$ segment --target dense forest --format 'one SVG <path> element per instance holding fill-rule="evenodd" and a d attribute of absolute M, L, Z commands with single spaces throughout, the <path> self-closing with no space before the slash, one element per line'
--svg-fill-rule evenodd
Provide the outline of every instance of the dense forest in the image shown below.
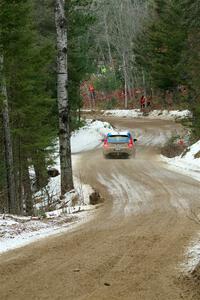
<path fill-rule="evenodd" d="M 141 89 L 163 108 L 189 108 L 193 113 L 191 124 L 193 136 L 197 140 L 200 135 L 200 78 L 199 74 L 200 62 L 200 23 L 199 19 L 200 9 L 200 3 L 196 0 L 96 0 L 65 1 L 58 1 L 63 4 L 64 11 L 63 24 L 59 24 L 60 28 L 66 27 L 67 37 L 67 49 L 68 73 L 66 85 L 69 102 L 67 106 L 67 116 L 62 116 L 70 132 L 81 126 L 79 111 L 83 104 L 80 92 L 80 86 L 83 81 L 93 81 L 95 88 L 107 92 L 119 89 L 124 90 L 124 108 L 129 107 L 129 103 L 136 101 L 134 90 Z M 48 178 L 47 168 L 53 164 L 52 155 L 57 138 L 61 131 L 59 124 L 60 114 L 58 109 L 57 84 L 58 31 L 56 31 L 55 8 L 57 1 L 47 0 L 42 1 L 38 0 L 0 0 L 0 98 L 1 112 L 0 145 L 1 149 L 0 172 L 0 211 L 23 214 L 33 214 L 34 199 L 33 194 L 47 184 Z M 66 155 L 70 158 L 70 148 Z M 72 168 L 69 161 L 68 167 Z M 67 186 L 65 191 L 71 187 Z"/>

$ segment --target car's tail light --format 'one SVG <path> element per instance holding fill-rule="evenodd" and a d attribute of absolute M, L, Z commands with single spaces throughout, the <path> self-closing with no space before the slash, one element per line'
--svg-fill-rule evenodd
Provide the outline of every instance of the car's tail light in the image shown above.
<path fill-rule="evenodd" d="M 106 148 L 108 148 L 109 147 L 108 142 L 108 140 L 106 138 L 104 141 L 104 145 L 102 145 Z"/>
<path fill-rule="evenodd" d="M 133 147 L 133 139 L 131 138 L 128 144 L 128 147 L 131 148 Z"/>

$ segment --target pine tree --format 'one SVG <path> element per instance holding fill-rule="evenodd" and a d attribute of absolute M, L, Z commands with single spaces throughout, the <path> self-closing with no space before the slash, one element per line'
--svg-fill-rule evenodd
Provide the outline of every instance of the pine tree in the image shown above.
<path fill-rule="evenodd" d="M 163 90 L 174 89 L 181 83 L 182 78 L 181 57 L 183 49 L 185 44 L 186 38 L 186 33 L 184 28 L 182 24 L 182 17 L 181 10 L 180 1 L 171 0 L 170 2 L 165 0 L 156 1 L 156 10 L 157 14 L 153 23 L 150 27 L 148 33 L 148 39 L 146 43 L 146 46 L 144 59 L 147 59 L 149 64 L 148 69 L 151 75 L 152 80 L 154 86 Z"/>
<path fill-rule="evenodd" d="M 33 189 L 39 189 L 46 185 L 48 179 L 47 174 L 47 165 L 52 162 L 47 149 L 56 139 L 58 128 L 58 115 L 56 107 L 56 33 L 54 19 L 53 1 L 44 0 L 44 1 L 35 0 L 31 2 L 27 0 L 9 1 L 1 0 L 0 23 L 2 29 L 0 39 L 0 44 L 4 47 L 5 76 L 6 80 L 11 124 L 11 131 L 13 139 L 13 148 L 14 170 L 16 180 L 16 192 L 17 200 L 16 211 L 23 213 L 23 208 L 25 204 L 26 214 L 32 214 L 33 210 L 33 202 L 32 195 Z M 81 100 L 79 91 L 80 87 L 80 83 L 86 74 L 88 65 L 87 52 L 90 43 L 85 39 L 90 21 L 84 8 L 87 4 L 84 0 L 82 10 L 82 3 L 74 1 L 69 1 L 65 11 L 69 13 L 69 42 L 70 46 L 69 65 L 69 77 L 70 81 L 69 96 L 69 103 L 75 112 L 81 105 Z M 4 163 L 0 165 L 1 170 L 0 183 L 0 193 L 5 196 L 5 177 L 3 172 L 6 168 Z M 6 200 L 1 198 L 0 205 L 0 209 L 6 208 Z M 30 176 L 30 168 L 35 170 L 36 178 L 32 179 Z M 0 139 L 1 147 L 3 142 L 1 133 Z M 80 24 L 84 24 L 81 31 L 79 28 Z M 71 131 L 73 125 L 70 120 Z M 77 116 L 74 113 L 73 120 Z"/>
<path fill-rule="evenodd" d="M 55 137 L 56 128 L 53 128 L 54 122 L 49 122 L 52 118 L 52 114 L 53 100 L 49 94 L 47 66 L 51 60 L 51 51 L 49 51 L 47 44 L 41 45 L 39 37 L 33 24 L 33 8 L 29 1 L 10 1 L 8 4 L 7 1 L 1 1 L 1 26 L 2 30 L 1 41 L 4 50 L 5 74 L 7 84 L 8 98 L 10 105 L 10 117 L 12 126 L 14 153 L 14 167 L 17 185 L 16 189 L 16 193 L 18 201 L 16 211 L 22 211 L 24 201 L 26 197 L 26 212 L 32 215 L 32 196 L 30 176 L 28 170 L 31 165 L 36 165 L 38 160 L 44 157 L 45 148 L 50 144 L 53 137 Z M 25 197 L 24 191 L 30 191 Z"/>
<path fill-rule="evenodd" d="M 10 125 L 9 108 L 7 92 L 7 88 L 6 81 L 4 73 L 4 59 L 3 54 L 1 54 L 0 59 L 0 99 L 2 99 L 2 115 L 4 136 L 5 160 L 7 180 L 8 205 L 8 210 L 11 214 L 16 212 L 16 194 L 15 183 L 14 168 L 13 153 L 13 149 L 11 135 Z M 3 50 L 2 48 L 1 51 Z"/>
<path fill-rule="evenodd" d="M 184 21 L 187 28 L 187 46 L 184 51 L 183 60 L 185 71 L 188 89 L 189 89 L 189 96 L 188 100 L 190 108 L 193 112 L 192 125 L 193 134 L 195 139 L 200 138 L 200 76 L 199 78 L 200 60 L 199 56 L 200 48 L 200 21 L 199 17 L 200 11 L 200 4 L 198 0 L 194 0 L 190 1 L 186 0 L 184 2 L 183 0 Z"/>

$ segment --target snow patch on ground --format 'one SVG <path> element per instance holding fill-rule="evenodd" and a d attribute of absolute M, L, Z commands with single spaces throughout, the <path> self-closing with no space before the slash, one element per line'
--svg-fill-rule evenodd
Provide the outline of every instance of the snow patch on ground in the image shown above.
<path fill-rule="evenodd" d="M 150 111 L 147 115 L 144 116 L 143 112 L 139 109 L 134 109 L 130 110 L 107 110 L 103 111 L 103 114 L 106 116 L 124 117 L 129 118 L 141 118 L 146 117 L 144 118 L 154 119 L 171 120 L 182 119 L 186 118 L 191 117 L 191 112 L 188 110 L 170 110 L 172 111 L 166 110 L 154 110 Z"/>
<path fill-rule="evenodd" d="M 48 202 L 52 203 L 58 201 L 60 201 L 60 174 L 59 176 L 53 177 L 50 178 L 48 183 L 45 187 L 35 194 L 36 208 L 39 209 L 48 205 Z M 79 204 L 82 205 L 88 205 L 89 203 L 89 196 L 95 191 L 90 186 L 81 182 L 81 175 L 80 173 L 80 177 L 74 176 L 74 190 L 71 191 L 65 194 L 64 198 L 61 201 L 61 205 L 63 201 L 64 202 L 70 206 L 74 206 L 72 202 L 76 199 L 74 198 L 79 198 Z M 76 155 L 72 155 L 72 166 L 75 167 L 76 162 L 77 158 Z M 55 166 L 56 169 L 60 170 L 59 160 L 58 160 L 56 165 Z M 39 201 L 41 198 L 43 201 Z"/>
<path fill-rule="evenodd" d="M 74 132 L 71 138 L 72 153 L 76 153 L 91 150 L 98 147 L 101 143 L 101 139 L 109 132 L 112 132 L 113 130 L 112 126 L 107 122 L 104 122 L 96 120 L 95 121 L 91 120 L 86 120 L 86 125 L 78 130 Z"/>
<path fill-rule="evenodd" d="M 193 272 L 197 266 L 200 262 L 200 233 L 197 238 L 191 242 L 189 246 L 186 250 L 185 255 L 185 261 L 182 263 L 181 263 L 180 267 L 182 271 L 187 273 L 189 272 Z"/>
<path fill-rule="evenodd" d="M 67 193 L 63 199 L 56 204 L 56 210 L 45 212 L 46 218 L 42 219 L 31 219 L 31 217 L 22 217 L 10 215 L 0 215 L 0 253 L 17 248 L 46 237 L 71 230 L 80 225 L 91 220 L 94 216 L 95 208 L 93 205 L 89 205 L 89 197 L 94 191 L 91 186 L 84 184 L 77 178 L 75 178 L 75 190 Z M 59 198 L 59 186 L 52 186 L 52 182 L 49 183 L 49 192 L 57 190 L 58 194 L 54 194 L 54 201 Z M 41 208 L 46 205 L 47 200 L 43 194 L 44 199 L 42 203 L 37 204 L 37 208 Z M 53 184 L 57 185 L 60 180 L 59 176 L 54 178 Z M 73 204 L 74 196 L 78 199 L 77 203 Z"/>
<path fill-rule="evenodd" d="M 10 220 L 10 216 L 6 216 L 5 220 L 3 219 L 3 215 L 0 215 L 0 254 L 7 251 L 24 246 L 28 244 L 39 240 L 43 238 L 62 233 L 67 231 L 71 231 L 82 224 L 91 220 L 94 216 L 94 211 L 83 211 L 76 214 L 62 214 L 62 216 L 56 218 L 51 220 L 46 220 L 28 221 L 24 223 L 17 221 Z"/>
<path fill-rule="evenodd" d="M 80 225 L 91 220 L 94 217 L 95 207 L 89 204 L 89 197 L 94 191 L 91 186 L 84 184 L 77 178 L 75 178 L 75 190 L 66 194 L 64 198 L 56 205 L 57 209 L 45 213 L 46 217 L 45 219 L 32 220 L 31 217 L 21 217 L 9 215 L 0 215 L 0 253 L 17 248 L 46 237 L 71 230 Z M 52 188 L 52 181 L 49 186 L 50 190 L 59 192 L 59 186 Z M 39 204 L 38 208 L 44 205 L 47 200 L 45 197 L 43 202 Z M 60 180 L 57 175 L 57 183 L 54 177 L 54 184 L 57 185 Z M 78 201 L 74 206 L 73 202 L 74 197 L 77 197 Z M 54 194 L 54 201 L 59 198 L 59 194 Z"/>
<path fill-rule="evenodd" d="M 86 120 L 86 125 L 73 133 L 71 138 L 72 158 L 72 165 L 74 170 L 76 163 L 79 159 L 77 153 L 79 153 L 97 148 L 100 146 L 105 135 L 109 132 L 113 132 L 114 130 L 112 126 L 108 122 L 104 122 L 97 120 Z M 60 175 L 58 176 L 50 178 L 48 184 L 40 191 L 35 194 L 35 199 L 41 198 L 45 199 L 45 206 L 50 198 L 51 201 L 55 201 L 59 198 L 60 192 Z M 75 191 L 77 191 L 79 195 L 83 198 L 81 195 L 84 194 L 84 204 L 89 204 L 89 199 L 88 192 L 90 188 L 86 185 L 81 185 L 81 173 L 78 179 L 77 175 L 74 179 Z M 56 145 L 56 149 L 54 155 L 53 154 L 54 163 L 53 167 L 60 172 L 59 146 L 57 140 Z"/>
<path fill-rule="evenodd" d="M 198 156 L 199 153 L 200 155 L 200 141 L 199 141 L 187 148 L 186 152 L 182 154 L 179 156 L 173 158 L 169 158 L 162 156 L 161 156 L 163 161 L 165 161 L 168 165 L 168 167 L 172 169 L 185 174 L 196 179 L 196 180 L 200 181 L 200 157 L 198 158 L 194 156 Z"/>
<path fill-rule="evenodd" d="M 131 118 L 135 118 L 142 117 L 143 116 L 143 112 L 140 111 L 140 109 L 135 109 L 131 110 L 108 110 L 102 111 L 103 113 L 103 115 L 107 116 L 124 117 Z"/>

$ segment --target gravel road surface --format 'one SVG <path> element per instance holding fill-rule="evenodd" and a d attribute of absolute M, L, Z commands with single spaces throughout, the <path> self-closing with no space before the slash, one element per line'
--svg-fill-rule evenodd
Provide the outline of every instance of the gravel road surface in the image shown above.
<path fill-rule="evenodd" d="M 161 300 L 200 299 L 195 289 L 183 280 L 179 267 L 180 263 L 184 261 L 184 251 L 199 227 L 187 217 L 191 210 L 198 207 L 199 197 L 199 182 L 190 178 L 167 169 L 165 164 L 159 160 L 160 146 L 170 137 L 172 133 L 182 131 L 180 125 L 169 121 L 110 118 L 105 119 L 118 128 L 129 128 L 138 139 L 136 157 L 129 159 L 104 159 L 101 149 L 99 149 L 78 155 L 77 169 L 73 172 L 81 175 L 82 179 L 100 191 L 104 199 L 104 205 L 97 209 L 96 218 L 68 233 L 48 238 L 0 256 L 0 299 L 27 300 L 35 299 L 86 300 Z"/>

